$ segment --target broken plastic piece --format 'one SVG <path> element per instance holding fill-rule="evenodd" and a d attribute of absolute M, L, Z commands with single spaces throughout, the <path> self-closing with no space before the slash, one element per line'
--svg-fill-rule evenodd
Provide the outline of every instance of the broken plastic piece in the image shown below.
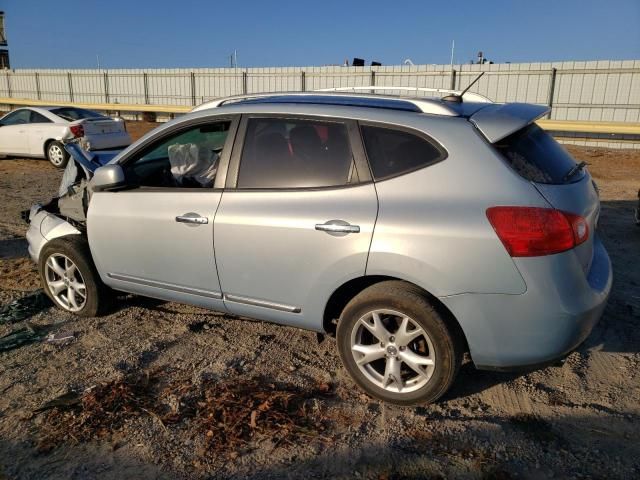
<path fill-rule="evenodd" d="M 46 338 L 46 343 L 50 343 L 55 344 L 62 346 L 70 344 L 76 340 L 76 334 L 73 332 L 59 332 L 57 333 L 50 333 Z"/>

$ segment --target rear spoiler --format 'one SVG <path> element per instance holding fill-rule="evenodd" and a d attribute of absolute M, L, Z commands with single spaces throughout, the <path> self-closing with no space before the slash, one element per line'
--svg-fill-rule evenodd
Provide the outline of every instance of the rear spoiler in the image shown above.
<path fill-rule="evenodd" d="M 546 114 L 550 111 L 550 107 L 538 105 L 522 103 L 507 103 L 505 104 L 490 104 L 471 115 L 470 120 L 480 131 L 487 139 L 491 143 L 495 143 L 515 132 L 534 122 Z"/>

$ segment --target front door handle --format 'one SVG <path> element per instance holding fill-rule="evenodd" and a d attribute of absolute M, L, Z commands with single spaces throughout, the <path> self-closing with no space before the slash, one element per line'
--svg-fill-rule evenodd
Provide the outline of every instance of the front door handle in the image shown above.
<path fill-rule="evenodd" d="M 186 214 L 175 217 L 175 221 L 179 223 L 195 224 L 197 225 L 208 224 L 208 218 L 200 216 L 194 213 L 186 213 Z"/>
<path fill-rule="evenodd" d="M 342 220 L 331 220 L 321 224 L 316 224 L 315 229 L 319 231 L 323 231 L 331 235 L 338 236 L 342 236 L 346 235 L 350 233 L 359 233 L 361 228 L 357 225 L 352 225 Z"/>

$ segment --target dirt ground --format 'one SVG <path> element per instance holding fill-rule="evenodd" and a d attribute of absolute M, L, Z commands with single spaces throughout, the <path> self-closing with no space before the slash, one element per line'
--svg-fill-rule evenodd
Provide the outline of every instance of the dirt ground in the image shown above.
<path fill-rule="evenodd" d="M 49 198 L 56 190 L 62 173 L 43 160 L 0 159 L 0 305 L 31 305 L 21 322 L 0 324 L 0 337 L 29 325 L 40 334 L 72 332 L 76 340 L 63 346 L 37 341 L 0 354 L 0 479 L 83 478 L 360 478 L 383 479 L 416 478 L 640 478 L 640 230 L 632 222 L 632 210 L 640 183 L 640 152 L 568 147 L 576 158 L 587 161 L 601 191 L 602 209 L 599 231 L 612 258 L 615 276 L 610 302 L 601 321 L 584 344 L 562 364 L 527 373 L 498 373 L 477 371 L 467 361 L 450 393 L 435 405 L 404 408 L 382 404 L 360 393 L 340 365 L 334 340 L 296 329 L 243 319 L 187 306 L 122 295 L 111 315 L 80 320 L 36 299 L 39 286 L 36 270 L 26 256 L 25 223 L 20 220 L 20 211 Z M 215 435 L 224 425 L 203 413 L 216 398 L 201 393 L 211 384 L 224 386 L 243 384 L 258 375 L 262 385 L 276 385 L 299 392 L 322 391 L 297 413 L 315 419 L 293 438 L 281 419 L 268 429 L 262 412 L 274 406 L 262 404 L 237 427 L 256 432 L 249 442 L 230 452 L 228 441 Z M 91 420 L 104 422 L 86 435 L 76 428 L 52 430 L 53 411 L 34 413 L 35 409 L 62 394 L 94 387 L 96 393 L 136 374 L 163 384 L 142 400 L 131 390 L 119 417 L 94 412 Z M 241 407 L 263 394 L 257 391 L 234 397 Z M 77 425 L 81 414 L 72 409 L 64 421 Z M 129 127 L 137 136 L 150 127 L 139 123 Z"/>

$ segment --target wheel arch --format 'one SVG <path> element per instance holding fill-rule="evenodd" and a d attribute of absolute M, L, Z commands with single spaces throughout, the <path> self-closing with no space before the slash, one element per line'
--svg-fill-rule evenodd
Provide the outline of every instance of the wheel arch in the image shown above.
<path fill-rule="evenodd" d="M 464 350 L 468 352 L 468 345 L 466 337 L 462 328 L 459 322 L 450 310 L 438 298 L 422 287 L 413 283 L 397 277 L 381 275 L 366 275 L 351 279 L 336 289 L 329 298 L 326 304 L 323 317 L 323 330 L 331 336 L 335 336 L 338 319 L 349 301 L 365 289 L 373 285 L 386 281 L 402 281 L 408 284 L 419 288 L 434 308 L 441 316 L 453 334 L 458 336 L 464 341 Z"/>
<path fill-rule="evenodd" d="M 46 159 L 47 157 L 47 151 L 50 144 L 55 141 L 60 141 L 55 138 L 49 138 L 45 140 L 43 147 L 43 153 Z"/>

